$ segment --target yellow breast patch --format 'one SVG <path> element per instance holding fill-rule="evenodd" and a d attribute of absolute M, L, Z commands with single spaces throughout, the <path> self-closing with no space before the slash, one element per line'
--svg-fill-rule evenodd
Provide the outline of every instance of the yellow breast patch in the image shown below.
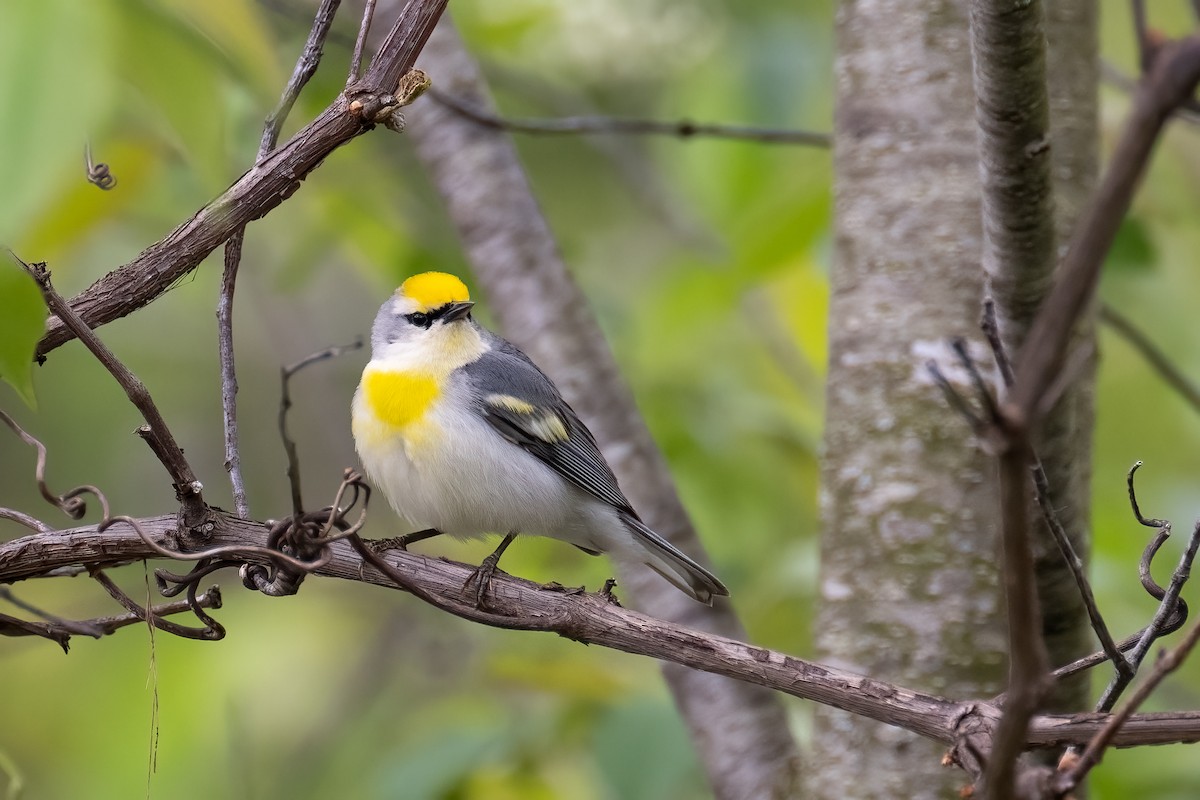
<path fill-rule="evenodd" d="M 381 422 L 397 428 L 405 427 L 421 418 L 440 394 L 437 380 L 430 374 L 421 372 L 368 370 L 363 377 L 363 391 L 368 407 Z"/>

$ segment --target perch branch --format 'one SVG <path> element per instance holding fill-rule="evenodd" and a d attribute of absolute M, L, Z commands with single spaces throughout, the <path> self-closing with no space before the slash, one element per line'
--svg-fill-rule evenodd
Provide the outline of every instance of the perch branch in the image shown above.
<path fill-rule="evenodd" d="M 614 605 L 604 595 L 565 592 L 499 573 L 492 580 L 488 611 L 478 612 L 463 584 L 474 567 L 393 549 L 386 554 L 387 563 L 408 582 L 463 610 L 463 617 L 486 623 L 482 615 L 501 615 L 506 627 L 551 631 L 570 639 L 660 659 L 719 674 L 839 708 L 908 730 L 945 744 L 952 744 L 968 719 L 991 731 L 999 718 L 999 711 L 989 703 L 959 703 L 658 619 Z M 0 543 L 0 584 L 29 579 L 81 564 L 96 568 L 157 557 L 159 553 L 128 525 L 100 531 L 94 525 L 32 535 Z M 217 511 L 212 528 L 202 537 L 180 526 L 174 514 L 135 520 L 150 543 L 194 555 L 210 547 L 247 549 L 246 558 L 253 563 L 269 564 L 269 526 Z M 1200 712 L 1134 714 L 1112 739 L 1114 747 L 1200 741 Z M 1052 714 L 1034 716 L 1025 739 L 1030 747 L 1049 747 L 1088 742 L 1111 717 L 1105 714 Z M 358 556 L 349 542 L 334 542 L 327 562 L 309 565 L 313 574 L 395 588 L 399 585 Z"/>

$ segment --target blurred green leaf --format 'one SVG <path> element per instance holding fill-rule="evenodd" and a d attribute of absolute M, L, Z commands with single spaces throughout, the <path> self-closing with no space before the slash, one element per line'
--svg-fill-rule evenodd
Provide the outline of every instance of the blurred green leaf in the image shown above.
<path fill-rule="evenodd" d="M 77 3 L 72 0 L 46 0 L 37 4 L 20 0 L 0 0 L 0 74 L 5 78 L 0 83 L 0 153 L 5 153 L 0 162 L 0 242 L 16 246 L 26 225 L 39 217 L 63 181 L 84 181 L 84 143 L 106 113 L 114 85 L 110 64 L 112 52 L 112 6 L 106 2 Z"/>
<path fill-rule="evenodd" d="M 272 39 L 262 17 L 262 5 L 254 0 L 208 0 L 198 3 L 193 0 L 156 0 L 155 5 L 166 7 L 174 17 L 195 29 L 220 56 L 228 62 L 228 66 L 238 77 L 254 87 L 265 97 L 271 97 L 282 89 L 287 77 L 279 63 L 279 47 Z"/>
<path fill-rule="evenodd" d="M 384 796 L 405 797 L 414 800 L 432 800 L 447 796 L 455 786 L 465 780 L 487 756 L 497 738 L 494 731 L 483 729 L 474 730 L 458 728 L 430 738 L 407 751 L 404 759 L 397 762 L 384 773 Z"/>
<path fill-rule="evenodd" d="M 1157 251 L 1150 232 L 1142 220 L 1134 216 L 1127 216 L 1121 224 L 1108 255 L 1106 263 L 1108 269 L 1124 272 L 1151 270 L 1157 259 Z"/>
<path fill-rule="evenodd" d="M 36 406 L 32 375 L 35 347 L 44 330 L 46 310 L 41 294 L 34 280 L 18 265 L 8 258 L 0 258 L 0 378 L 11 385 L 31 408 Z"/>
<path fill-rule="evenodd" d="M 684 728 L 673 708 L 666 703 L 648 702 L 643 697 L 641 702 L 615 708 L 598 723 L 595 735 L 596 759 L 615 796 L 627 800 L 664 800 L 668 798 L 697 797 L 700 790 L 698 768 Z"/>
<path fill-rule="evenodd" d="M 128 90 L 122 100 L 123 124 L 129 125 L 132 118 L 140 128 L 147 129 L 168 142 L 204 180 L 208 191 L 224 188 L 232 177 L 226 161 L 225 120 L 226 105 L 222 96 L 222 84 L 227 63 L 220 50 L 187 21 L 153 4 L 142 2 L 121 3 L 121 44 L 118 68 Z"/>

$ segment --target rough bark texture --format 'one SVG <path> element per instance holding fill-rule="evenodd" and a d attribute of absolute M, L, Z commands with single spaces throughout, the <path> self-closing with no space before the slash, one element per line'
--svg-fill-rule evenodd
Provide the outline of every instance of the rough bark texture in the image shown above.
<path fill-rule="evenodd" d="M 1051 20 L 1038 2 L 1015 10 L 1005 4 L 981 0 L 973 4 L 972 39 L 983 199 L 985 291 L 995 300 L 998 326 L 1008 354 L 1017 354 L 1052 283 L 1057 256 L 1056 241 L 1067 241 L 1077 216 L 1078 192 L 1090 190 L 1094 182 L 1096 129 L 1094 8 L 1082 3 L 1055 3 Z M 1077 551 L 1087 557 L 1090 454 L 1094 360 L 1088 357 L 1061 402 L 1048 417 L 1036 444 L 1050 479 L 1051 501 Z M 1030 508 L 1043 638 L 1053 665 L 1076 659 L 1088 645 L 1089 630 L 1082 602 L 1069 570 L 1038 509 L 1032 502 Z M 1046 700 L 1051 708 L 1076 711 L 1086 707 L 1088 680 L 1082 675 L 1058 685 Z M 1056 127 L 1051 130 L 1047 38 L 1054 37 Z M 1078 353 L 1093 348 L 1090 313 L 1080 326 L 1073 345 Z M 1055 189 L 1068 195 L 1061 219 L 1056 212 Z M 1052 176 L 1056 167 L 1060 176 L 1056 186 Z"/>
<path fill-rule="evenodd" d="M 480 125 L 426 99 L 410 115 L 409 129 L 421 158 L 446 203 L 475 272 L 503 332 L 551 375 L 593 432 L 632 503 L 650 526 L 699 560 L 705 561 L 702 547 L 681 504 L 664 461 L 639 414 L 587 302 L 568 273 L 507 134 Z M 761 689 L 666 664 L 664 673 L 704 764 L 715 794 L 720 798 L 785 797 L 794 795 L 798 772 L 798 756 L 779 700 Z M 623 568 L 621 582 L 631 588 L 639 606 L 665 618 L 739 640 L 746 634 L 730 605 L 722 600 L 711 610 L 688 599 L 645 568 Z M 418 63 L 444 91 L 488 109 L 492 105 L 482 76 L 452 27 L 443 21 L 432 36 Z"/>
<path fill-rule="evenodd" d="M 1098 169 L 1098 57 L 1097 10 L 1092 0 L 1057 0 L 1046 4 L 1047 59 L 1051 139 L 1051 173 L 1055 198 L 1056 253 L 1063 254 L 1085 203 L 1095 186 Z M 1039 431 L 1036 446 L 1049 480 L 1051 500 L 1077 552 L 1087 562 L 1091 539 L 1090 520 L 1092 437 L 1094 426 L 1095 343 L 1093 309 L 1076 331 L 1072 351 L 1084 357 L 1073 365 L 1072 382 Z M 1043 618 L 1043 632 L 1052 667 L 1067 663 L 1095 646 L 1082 603 L 1066 565 L 1040 517 L 1033 544 Z M 1088 709 L 1088 680 L 1084 675 L 1056 686 L 1049 699 L 1049 708 L 1066 711 Z M 1033 316 L 1021 324 L 1027 330 Z"/>
<path fill-rule="evenodd" d="M 985 368 L 989 360 L 977 334 L 983 288 L 980 184 L 966 2 L 845 1 L 838 13 L 837 106 L 835 145 L 836 241 L 830 321 L 830 355 L 822 498 L 823 524 L 821 608 L 817 627 L 819 657 L 845 668 L 952 696 L 985 696 L 1003 685 L 1004 631 L 995 564 L 998 502 L 993 461 L 977 450 L 964 423 L 929 382 L 924 362 L 935 358 L 952 382 L 971 392 L 943 342 L 950 336 L 967 335 Z M 928 798 L 950 796 L 961 779 L 940 766 L 940 750 L 907 734 L 822 708 L 818 713 L 811 792 L 816 797 L 860 796 L 865 785 L 877 796 Z M 1060 124 L 1076 141 L 1053 146 L 1055 183 L 1067 182 L 1065 226 L 1087 190 L 1094 167 L 1094 29 L 1085 25 L 1081 39 L 1052 54 L 1052 115 L 1074 102 L 1082 106 Z M 1049 39 L 1056 46 L 1062 23 L 1090 3 L 1057 3 L 1048 12 Z M 1060 624 L 1066 646 L 1050 645 L 1052 660 L 1079 646 L 1078 613 Z M 1079 458 L 1075 429 L 1090 426 L 1090 416 L 1075 414 L 1066 462 Z M 1045 596 L 1043 606 L 1070 605 L 1062 598 Z M 1086 513 L 1086 489 L 1073 514 Z M 1046 439 L 1041 455 L 1047 460 L 1054 443 Z"/>

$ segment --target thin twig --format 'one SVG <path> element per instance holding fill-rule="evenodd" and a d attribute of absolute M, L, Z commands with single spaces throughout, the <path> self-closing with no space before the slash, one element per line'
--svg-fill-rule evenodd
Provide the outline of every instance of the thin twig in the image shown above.
<path fill-rule="evenodd" d="M 72 635 L 82 635 L 99 638 L 104 634 L 103 630 L 86 621 L 74 621 L 65 619 L 49 613 L 26 602 L 17 597 L 6 587 L 0 586 L 0 598 L 28 613 L 38 617 L 45 622 L 49 623 Z"/>
<path fill-rule="evenodd" d="M 1160 348 L 1156 346 L 1142 330 L 1131 320 L 1107 303 L 1102 303 L 1099 312 L 1100 320 L 1107 325 L 1137 351 L 1167 385 L 1174 389 L 1195 411 L 1200 411 L 1200 386 L 1181 371 Z"/>
<path fill-rule="evenodd" d="M 1108 718 L 1103 728 L 1095 735 L 1071 770 L 1060 777 L 1056 787 L 1063 793 L 1069 791 L 1079 784 L 1091 769 L 1099 763 L 1105 750 L 1110 747 L 1121 728 L 1166 677 L 1181 665 L 1200 640 L 1200 624 L 1195 624 L 1178 645 L 1162 655 L 1144 682 L 1136 688 L 1124 705 Z"/>
<path fill-rule="evenodd" d="M 1136 88 L 1137 80 L 1108 59 L 1100 57 L 1099 61 L 1101 78 L 1110 85 L 1126 93 L 1130 93 Z M 1175 110 L 1173 116 L 1178 119 L 1193 126 L 1200 125 L 1200 113 L 1185 106 Z"/>
<path fill-rule="evenodd" d="M 1197 522 L 1167 587 L 1162 593 L 1158 607 L 1150 624 L 1145 628 L 1139 641 L 1128 656 L 1135 669 L 1139 666 L 1152 646 L 1154 641 L 1179 624 L 1176 615 L 1182 589 L 1190 576 L 1191 566 L 1200 548 L 1200 522 Z M 1096 706 L 1097 711 L 1105 712 L 1113 708 L 1130 681 L 1118 674 L 1109 683 Z M 1162 540 L 1170 533 L 1170 524 L 1161 520 L 1146 520 L 1137 508 L 1133 487 L 1133 476 L 1141 461 L 1130 470 L 1129 483 L 1131 500 L 1140 523 L 1144 525 L 1157 524 Z M 1150 566 L 1148 561 L 1158 549 L 1156 545 L 1143 560 L 1143 574 L 1148 575 Z"/>
<path fill-rule="evenodd" d="M 27 264 L 21 262 L 38 283 L 48 307 L 94 355 L 116 380 L 146 421 L 146 425 L 140 431 L 172 479 L 176 492 L 176 496 L 183 506 L 187 525 L 199 524 L 206 512 L 200 483 L 145 386 L 107 347 L 52 287 L 49 271 L 44 264 Z"/>
<path fill-rule="evenodd" d="M 360 24 L 359 32 L 355 41 L 350 62 L 349 73 L 346 86 L 349 86 L 359 79 L 363 53 L 375 10 L 376 0 L 366 0 L 364 11 Z"/>
<path fill-rule="evenodd" d="M 1154 56 L 1135 93 L 1131 112 L 1110 162 L 1110 166 L 1078 224 L 1057 273 L 1058 281 L 1041 307 L 1017 362 L 1017 376 L 1012 394 L 1012 412 L 1027 426 L 1035 425 L 1044 394 L 1061 370 L 1072 329 L 1095 293 L 1100 268 L 1116 234 L 1121 219 L 1125 216 L 1165 122 L 1193 93 L 1200 76 L 1200 35 L 1164 43 L 1154 50 Z"/>
<path fill-rule="evenodd" d="M 1026 746 L 1029 725 L 1051 685 L 1036 586 L 1030 541 L 1028 472 L 1030 457 L 1025 430 L 1009 430 L 1008 448 L 1000 457 L 1002 569 L 1007 618 L 1009 665 L 1008 693 L 984 772 L 984 783 L 988 788 L 988 797 L 1011 797 L 1017 759 Z"/>
<path fill-rule="evenodd" d="M 519 119 L 502 117 L 434 88 L 428 93 L 439 103 L 461 115 L 490 128 L 534 135 L 616 134 L 627 135 L 664 135 L 687 139 L 705 137 L 751 141 L 768 144 L 799 145 L 822 148 L 831 148 L 832 138 L 830 134 L 803 130 L 781 129 L 713 123 L 699 123 L 686 120 L 670 121 L 595 116 L 546 119 Z"/>
<path fill-rule="evenodd" d="M 1144 75 L 1151 69 L 1153 53 L 1151 48 L 1144 4 L 1143 0 L 1131 0 L 1131 6 L 1135 40 L 1138 48 L 1139 58 L 1139 67 Z"/>
<path fill-rule="evenodd" d="M 189 600 L 189 610 L 202 615 L 202 619 L 206 619 L 207 625 L 203 628 L 196 628 L 180 625 L 158 616 L 152 609 L 148 610 L 140 605 L 122 590 L 101 570 L 94 570 L 91 575 L 106 591 L 132 615 L 140 621 L 145 622 L 160 630 L 183 638 L 215 641 L 224 637 L 224 628 L 198 610 Z"/>
<path fill-rule="evenodd" d="M 1043 517 L 1060 552 L 1072 575 L 1084 604 L 1091 626 L 1099 641 L 1103 652 L 1113 664 L 1118 673 L 1132 679 L 1135 669 L 1125 657 L 1115 641 L 1100 611 L 1082 559 L 1077 552 L 1051 501 L 1049 482 L 1043 464 L 1035 454 L 1031 470 L 1035 489 L 1035 497 Z"/>
<path fill-rule="evenodd" d="M 17 510 L 4 507 L 0 507 L 0 519 L 8 519 L 34 531 L 44 533 L 53 530 L 53 528 L 40 520 Z"/>
<path fill-rule="evenodd" d="M 238 388 L 233 337 L 233 303 L 237 273 L 240 265 L 245 228 L 241 228 L 226 242 L 224 254 L 224 267 L 216 313 L 217 317 L 225 457 L 224 465 L 230 479 L 235 511 L 240 518 L 249 518 L 249 510 L 240 456 L 236 401 Z"/>
<path fill-rule="evenodd" d="M 66 620 L 36 609 L 12 596 L 6 588 L 0 586 L 0 596 L 47 621 L 40 623 L 29 623 L 35 630 L 22 626 L 25 634 L 41 635 L 59 642 L 59 636 L 45 636 L 49 632 L 68 635 L 84 635 L 94 638 L 110 635 L 122 628 L 145 621 L 135 613 L 106 616 L 83 620 Z M 151 610 L 154 616 L 164 617 L 191 611 L 192 607 L 188 600 L 180 600 L 153 606 Z M 222 597 L 219 587 L 214 585 L 195 598 L 195 604 L 202 608 L 218 609 L 222 608 Z M 22 630 L 8 630 L 5 635 L 20 635 Z M 16 618 L 6 617 L 10 622 Z"/>
<path fill-rule="evenodd" d="M 341 0 L 322 0 L 303 48 L 277 105 L 265 122 L 256 161 L 259 163 L 276 148 L 282 126 L 302 90 L 317 70 L 322 56 L 323 47 Z"/>
<path fill-rule="evenodd" d="M 925 365 L 927 370 L 943 394 L 948 403 L 960 413 L 968 423 L 974 433 L 981 435 L 987 431 L 988 424 L 982 417 L 978 415 L 968 402 L 946 377 L 935 360 L 929 359 Z"/>
<path fill-rule="evenodd" d="M 1134 669 L 1115 642 L 1099 609 L 1082 559 L 1078 554 L 1052 502 L 1049 482 L 1044 466 L 1036 452 L 1032 452 L 1032 463 L 1030 469 L 1035 491 L 1035 498 L 1047 527 L 1072 575 L 1084 604 L 1089 620 L 1105 654 L 1120 674 L 1132 680 Z M 994 301 L 985 297 L 981 327 L 988 341 L 1006 390 L 1011 388 L 1014 378 L 1014 372 L 999 330 Z M 1058 677 L 1058 671 L 1051 674 L 1052 679 Z"/>
<path fill-rule="evenodd" d="M 1027 744 L 1029 726 L 1052 682 L 1047 666 L 1047 653 L 1041 633 L 1043 625 L 1037 593 L 1030 537 L 1029 492 L 1029 466 L 1034 457 L 1026 430 L 1007 421 L 973 359 L 963 338 L 952 340 L 951 346 L 966 371 L 985 414 L 981 417 L 942 374 L 934 361 L 927 362 L 927 367 L 950 402 L 969 420 L 973 428 L 999 447 L 1002 568 L 1007 621 L 1009 664 L 1008 690 L 1002 697 L 1002 714 L 991 739 L 992 748 L 983 760 L 983 779 L 989 797 L 1012 797 L 1017 776 L 1016 763 Z M 993 345 L 1003 358 L 1004 349 L 997 336 Z"/>
<path fill-rule="evenodd" d="M 164 617 L 192 611 L 197 607 L 207 609 L 221 609 L 223 602 L 219 586 L 213 585 L 205 592 L 198 595 L 192 600 L 179 600 L 152 606 L 151 612 L 154 617 Z M 86 622 L 102 631 L 106 635 L 133 624 L 144 622 L 142 618 L 132 612 L 119 615 L 108 616 L 91 619 Z"/>
<path fill-rule="evenodd" d="M 224 268 L 217 308 L 218 333 L 225 450 L 225 467 L 230 476 L 235 510 L 239 517 L 248 518 L 249 510 L 241 467 L 236 410 L 237 383 L 233 337 L 233 307 L 236 282 L 241 260 L 245 229 L 243 225 L 233 233 L 225 245 Z M 319 65 L 325 40 L 341 0 L 321 0 L 305 45 L 276 107 L 266 119 L 255 162 L 260 163 L 276 148 L 281 128 L 303 88 L 315 73 Z"/>
<path fill-rule="evenodd" d="M 28 621 L 0 613 L 0 635 L 12 637 L 35 636 L 47 639 L 56 643 L 63 649 L 64 653 L 69 653 L 69 643 L 71 633 L 52 623 Z"/>
<path fill-rule="evenodd" d="M 292 406 L 289 388 L 290 379 L 296 373 L 314 363 L 339 356 L 349 351 L 359 349 L 364 345 L 361 338 L 350 344 L 331 347 L 312 354 L 290 365 L 281 368 L 281 397 L 278 418 L 278 425 L 288 462 L 287 472 L 291 493 L 293 512 L 295 516 L 303 515 L 303 510 L 298 455 L 295 441 L 290 436 L 287 425 L 287 412 Z"/>

